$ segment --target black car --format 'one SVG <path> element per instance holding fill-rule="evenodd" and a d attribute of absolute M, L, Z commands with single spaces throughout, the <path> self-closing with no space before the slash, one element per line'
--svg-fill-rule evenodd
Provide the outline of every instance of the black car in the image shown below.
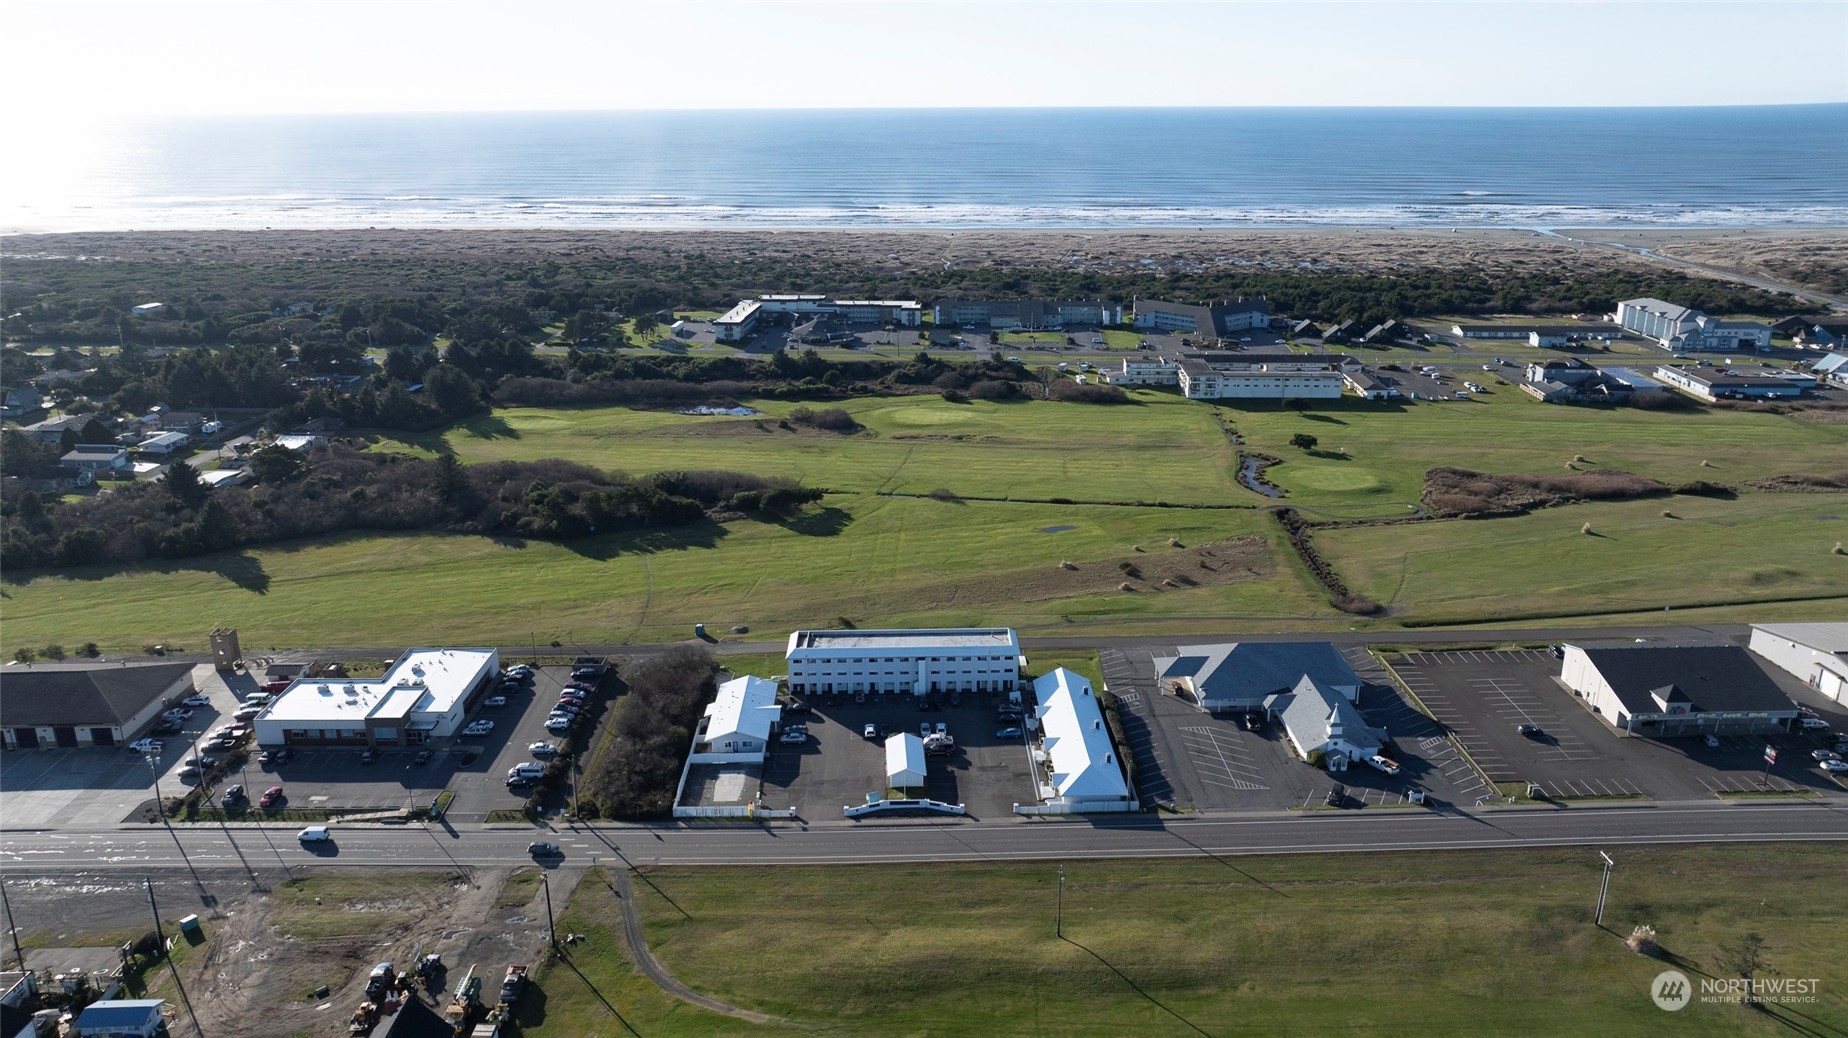
<path fill-rule="evenodd" d="M 1543 730 L 1539 725 L 1530 723 L 1523 723 L 1516 725 L 1516 733 L 1529 738 L 1538 738 L 1543 734 Z"/>
<path fill-rule="evenodd" d="M 1262 720 L 1258 714 L 1253 713 L 1251 714 L 1246 714 L 1243 720 L 1244 726 L 1246 730 L 1254 732 L 1259 731 L 1262 725 Z"/>
<path fill-rule="evenodd" d="M 221 799 L 222 804 L 228 808 L 245 802 L 247 797 L 241 784 L 233 784 L 226 789 Z"/>
<path fill-rule="evenodd" d="M 784 712 L 799 714 L 811 712 L 811 707 L 804 701 L 792 698 L 783 705 Z"/>
<path fill-rule="evenodd" d="M 1347 798 L 1344 786 L 1336 785 L 1330 789 L 1325 797 L 1324 803 L 1328 806 L 1335 807 L 1343 807 Z"/>

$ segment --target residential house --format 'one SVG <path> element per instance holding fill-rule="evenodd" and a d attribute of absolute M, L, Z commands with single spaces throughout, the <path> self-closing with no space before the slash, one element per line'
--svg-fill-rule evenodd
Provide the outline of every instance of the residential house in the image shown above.
<path fill-rule="evenodd" d="M 129 663 L 41 663 L 6 668 L 5 695 L 0 698 L 0 732 L 6 749 L 124 745 L 153 723 L 159 714 L 195 692 L 191 663 Z"/>
<path fill-rule="evenodd" d="M 11 420 L 17 422 L 34 415 L 44 409 L 43 397 L 39 390 L 32 386 L 8 388 L 0 396 L 0 419 Z"/>
<path fill-rule="evenodd" d="M 1360 334 L 1355 321 L 1342 321 L 1326 330 L 1323 336 L 1323 341 L 1331 343 L 1345 343 L 1350 341 L 1353 336 Z"/>
<path fill-rule="evenodd" d="M 1395 320 L 1389 320 L 1372 327 L 1360 338 L 1363 343 L 1376 345 L 1389 343 L 1407 336 L 1407 328 Z"/>
<path fill-rule="evenodd" d="M 197 412 L 185 411 L 169 411 L 158 415 L 156 428 L 164 432 L 176 432 L 190 435 L 198 432 L 206 420 L 206 416 Z"/>
<path fill-rule="evenodd" d="M 138 444 L 139 450 L 147 454 L 167 456 L 184 449 L 190 443 L 190 438 L 187 434 L 178 432 L 163 432 L 144 440 Z"/>
<path fill-rule="evenodd" d="M 79 444 L 61 457 L 60 462 L 63 468 L 78 473 L 126 472 L 133 470 L 126 448 L 111 444 Z"/>
<path fill-rule="evenodd" d="M 1323 332 L 1320 326 L 1312 320 L 1304 319 L 1289 325 L 1289 333 L 1292 338 L 1309 338 L 1318 339 L 1323 337 Z"/>
<path fill-rule="evenodd" d="M 50 419 L 22 427 L 22 432 L 43 443 L 59 446 L 67 446 L 77 444 L 99 444 L 113 442 L 114 434 L 107 424 L 93 415 L 81 414 Z"/>
<path fill-rule="evenodd" d="M 1825 697 L 1848 705 L 1848 622 L 1815 622 L 1817 623 L 1753 624 L 1749 645 L 1750 651 L 1806 683 Z"/>
<path fill-rule="evenodd" d="M 1666 646 L 1623 644 L 1565 644 L 1560 681 L 1591 705 L 1592 711 L 1614 727 L 1638 736 L 1671 737 L 1716 734 L 1766 734 L 1789 731 L 1800 712 L 1750 651 L 1735 645 Z"/>
<path fill-rule="evenodd" d="M 1317 685 L 1352 701 L 1358 698 L 1362 682 L 1339 651 L 1329 642 L 1244 642 L 1181 646 L 1176 656 L 1155 658 L 1154 665 L 1164 691 L 1175 692 L 1205 711 L 1258 711 L 1270 696 L 1292 690 L 1303 677 L 1312 677 Z"/>
<path fill-rule="evenodd" d="M 1792 338 L 1794 344 L 1801 347 L 1820 348 L 1834 348 L 1848 341 L 1848 324 L 1812 324 L 1798 331 Z"/>

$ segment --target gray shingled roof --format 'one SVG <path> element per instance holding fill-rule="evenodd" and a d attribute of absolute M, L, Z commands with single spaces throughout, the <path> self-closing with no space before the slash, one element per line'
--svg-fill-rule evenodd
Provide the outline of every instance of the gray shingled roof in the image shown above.
<path fill-rule="evenodd" d="M 1657 690 L 1672 690 L 1684 696 L 1697 711 L 1796 712 L 1791 699 L 1745 647 L 1727 646 L 1634 646 L 1600 647 L 1581 646 L 1587 657 L 1611 687 L 1624 707 L 1633 713 L 1650 714 L 1661 712 L 1654 698 Z"/>
<path fill-rule="evenodd" d="M 4 672 L 4 687 L 0 694 L 0 727 L 23 727 L 77 725 L 114 726 L 129 720 L 169 686 L 191 672 L 193 665 L 188 663 L 129 664 L 40 664 L 29 667 L 8 667 Z"/>

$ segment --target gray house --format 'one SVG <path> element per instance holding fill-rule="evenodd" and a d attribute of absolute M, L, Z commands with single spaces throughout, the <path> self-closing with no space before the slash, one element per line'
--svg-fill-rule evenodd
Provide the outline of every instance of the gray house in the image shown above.
<path fill-rule="evenodd" d="M 1157 657 L 1154 662 L 1164 690 L 1179 693 L 1206 711 L 1255 711 L 1264 709 L 1267 698 L 1293 690 L 1304 677 L 1352 702 L 1358 697 L 1361 681 L 1331 643 L 1279 643 L 1245 642 L 1180 647 L 1176 657 Z"/>

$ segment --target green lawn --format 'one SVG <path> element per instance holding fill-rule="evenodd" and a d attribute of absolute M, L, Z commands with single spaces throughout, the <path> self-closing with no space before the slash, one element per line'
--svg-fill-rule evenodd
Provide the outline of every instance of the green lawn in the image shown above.
<path fill-rule="evenodd" d="M 787 527 L 748 521 L 586 539 L 563 545 L 444 534 L 348 535 L 114 573 L 69 570 L 7 585 L 5 638 L 8 646 L 96 641 L 112 652 L 160 641 L 194 647 L 214 625 L 238 626 L 247 651 L 295 645 L 523 644 L 529 641 L 650 642 L 690 638 L 695 621 L 719 635 L 742 622 L 763 638 L 848 617 L 861 626 L 1009 623 L 1030 630 L 1099 621 L 1098 629 L 1134 629 L 1142 622 L 1174 617 L 1196 626 L 1232 616 L 1278 620 L 1333 615 L 1288 565 L 1229 583 L 1131 594 L 1116 591 L 1115 559 L 1159 560 L 1171 535 L 1192 546 L 1249 533 L 1277 542 L 1275 526 L 1260 512 L 993 503 L 974 504 L 858 495 L 827 499 L 825 509 Z M 1057 569 L 1061 559 L 1081 567 L 1074 573 Z"/>
<path fill-rule="evenodd" d="M 705 1036 L 757 1033 L 1060 1035 L 1605 1034 L 1765 1035 L 1838 1033 L 1848 1022 L 1848 976 L 1838 951 L 1848 905 L 1834 848 L 1796 846 L 1627 848 L 1619 854 L 1603 930 L 1588 919 L 1600 883 L 1596 856 L 1582 849 L 1064 863 L 1063 940 L 1054 935 L 1058 864 L 956 864 L 651 870 L 633 883 L 653 951 L 679 979 L 705 994 L 783 1019 L 782 1025 L 754 1026 L 673 1002 L 647 988 L 619 954 L 617 903 L 595 872 L 582 883 L 559 925 L 589 938 L 537 978 L 546 995 L 542 1024 L 522 1016 L 523 1034 L 535 1036 L 625 1033 L 610 1014 L 616 1008 L 636 1034 Z M 1650 980 L 1671 963 L 1630 953 L 1620 940 L 1639 922 L 1653 925 L 1674 966 L 1695 979 L 1719 974 L 1717 946 L 1754 929 L 1766 938 L 1766 959 L 1777 976 L 1818 979 L 1819 1001 L 1779 1012 L 1781 1021 L 1734 1006 L 1692 1005 L 1669 1019 L 1647 997 Z"/>
<path fill-rule="evenodd" d="M 1207 409 L 1169 394 L 1137 393 L 1135 406 L 1106 406 L 1041 402 L 951 404 L 935 396 L 862 399 L 843 404 L 866 429 L 852 435 L 778 428 L 777 421 L 798 405 L 758 401 L 751 404 L 767 413 L 765 419 L 687 416 L 621 409 L 507 409 L 452 429 L 443 438 L 464 462 L 564 457 L 609 469 L 646 472 L 677 468 L 734 470 L 794 477 L 841 492 L 926 494 L 941 487 L 969 497 L 1256 505 L 1265 499 L 1235 485 L 1234 453 Z M 435 442 L 423 438 L 412 445 L 428 450 Z"/>
<path fill-rule="evenodd" d="M 1315 544 L 1355 590 L 1393 608 L 1396 620 L 1469 622 L 1507 617 L 1660 611 L 1703 605 L 1844 594 L 1848 586 L 1848 557 L 1829 554 L 1834 544 L 1848 538 L 1848 498 L 1836 494 L 1758 494 L 1731 501 L 1681 496 L 1625 502 L 1593 503 L 1543 510 L 1517 518 L 1337 528 L 1316 532 Z M 1807 607 L 1817 616 L 1842 610 L 1839 601 L 1832 607 L 1820 602 Z M 1588 522 L 1594 535 L 1580 533 Z"/>

